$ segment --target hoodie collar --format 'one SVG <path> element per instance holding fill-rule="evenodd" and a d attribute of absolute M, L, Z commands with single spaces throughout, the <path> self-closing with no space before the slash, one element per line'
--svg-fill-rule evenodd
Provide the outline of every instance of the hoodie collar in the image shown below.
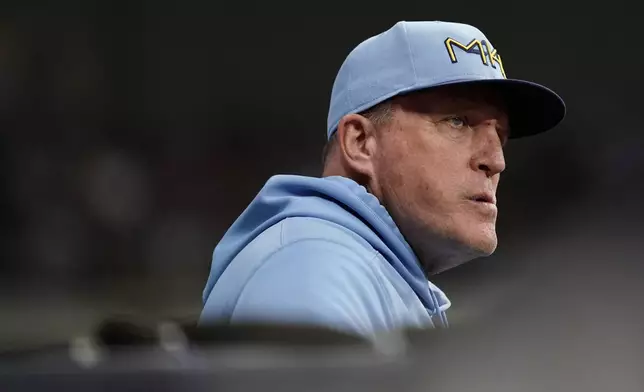
<path fill-rule="evenodd" d="M 385 208 L 375 196 L 367 191 L 365 187 L 359 184 L 353 180 L 346 177 L 338 176 L 330 176 L 323 179 L 340 184 L 345 187 L 370 210 L 373 212 L 375 217 L 384 223 L 404 246 L 409 254 L 408 256 L 420 265 L 418 258 L 411 247 L 402 234 L 391 216 Z M 452 305 L 444 292 L 428 280 L 428 285 L 430 290 L 434 295 L 437 302 L 437 307 L 436 311 L 444 312 Z"/>

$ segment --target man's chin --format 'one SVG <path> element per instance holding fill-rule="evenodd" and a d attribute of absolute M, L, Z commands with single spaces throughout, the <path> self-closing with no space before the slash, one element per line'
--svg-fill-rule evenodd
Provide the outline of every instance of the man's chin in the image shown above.
<path fill-rule="evenodd" d="M 478 254 L 477 258 L 479 257 L 483 257 L 492 255 L 495 251 L 497 247 L 497 240 L 496 235 L 492 236 L 486 236 L 478 241 L 472 241 L 469 245 L 473 252 Z"/>

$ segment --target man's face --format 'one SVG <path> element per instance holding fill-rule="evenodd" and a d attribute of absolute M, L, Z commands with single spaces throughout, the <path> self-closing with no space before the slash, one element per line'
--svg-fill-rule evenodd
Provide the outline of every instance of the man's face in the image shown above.
<path fill-rule="evenodd" d="M 468 87 L 449 87 L 399 97 L 393 100 L 392 122 L 377 134 L 378 143 L 375 173 L 381 200 L 418 256 L 428 274 L 436 273 L 474 258 L 491 254 L 497 246 L 495 223 L 497 217 L 496 194 L 500 174 L 505 168 L 503 148 L 508 136 L 508 119 L 497 99 L 487 89 Z"/>

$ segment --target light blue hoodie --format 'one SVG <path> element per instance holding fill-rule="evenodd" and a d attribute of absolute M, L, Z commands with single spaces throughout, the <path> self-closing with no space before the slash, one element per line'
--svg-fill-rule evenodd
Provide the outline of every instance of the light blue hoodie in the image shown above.
<path fill-rule="evenodd" d="M 214 251 L 210 275 L 203 293 L 204 306 L 200 322 L 271 322 L 315 325 L 369 337 L 378 332 L 404 327 L 434 327 L 434 319 L 447 326 L 445 311 L 451 304 L 445 295 L 425 277 L 415 255 L 390 216 L 377 199 L 354 181 L 343 177 L 318 178 L 280 174 L 271 178 L 248 207 L 226 233 Z"/>

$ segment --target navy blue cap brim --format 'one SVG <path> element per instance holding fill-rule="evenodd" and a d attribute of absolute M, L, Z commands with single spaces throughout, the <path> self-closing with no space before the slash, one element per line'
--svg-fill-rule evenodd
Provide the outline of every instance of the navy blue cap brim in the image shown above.
<path fill-rule="evenodd" d="M 500 94 L 506 105 L 510 124 L 510 138 L 515 139 L 535 135 L 550 130 L 558 125 L 566 116 L 566 104 L 558 94 L 546 87 L 532 82 L 514 79 L 486 79 L 484 80 L 472 80 L 447 83 L 451 85 L 488 85 Z"/>

